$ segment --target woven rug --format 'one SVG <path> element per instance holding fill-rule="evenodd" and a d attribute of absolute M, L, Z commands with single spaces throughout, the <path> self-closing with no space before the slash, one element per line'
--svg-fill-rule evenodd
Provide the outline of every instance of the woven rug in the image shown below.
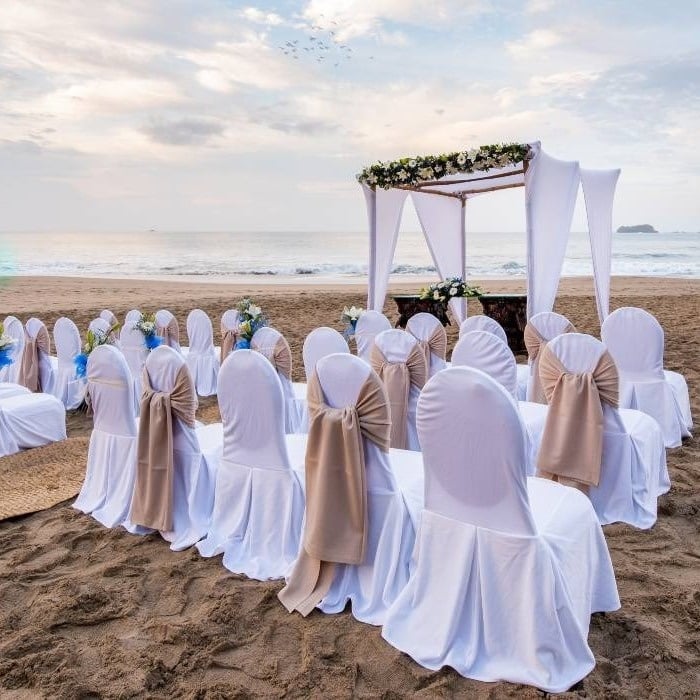
<path fill-rule="evenodd" d="M 61 502 L 76 496 L 82 485 L 86 467 L 89 438 L 85 437 L 74 437 L 64 441 L 0 458 L 0 520 L 47 509 Z"/>

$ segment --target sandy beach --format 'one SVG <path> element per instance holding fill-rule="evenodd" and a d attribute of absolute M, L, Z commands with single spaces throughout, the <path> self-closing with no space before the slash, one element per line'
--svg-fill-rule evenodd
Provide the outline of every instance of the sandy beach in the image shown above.
<path fill-rule="evenodd" d="M 280 582 L 260 583 L 227 573 L 218 558 L 204 559 L 193 549 L 175 554 L 159 536 L 136 537 L 119 530 L 109 530 L 71 508 L 70 500 L 45 511 L 0 522 L 0 698 L 265 698 L 541 697 L 537 689 L 503 683 L 487 684 L 466 680 L 453 671 L 428 672 L 381 640 L 379 629 L 356 622 L 348 612 L 330 617 L 316 611 L 307 618 L 287 614 L 276 597 Z M 658 523 L 648 532 L 620 524 L 604 527 L 623 607 L 615 613 L 593 615 L 589 639 L 597 664 L 593 672 L 564 697 L 615 698 L 700 698 L 700 441 L 696 436 L 668 454 L 672 491 L 660 499 Z M 73 319 L 81 330 L 105 307 L 122 317 L 131 307 L 147 311 L 169 308 L 178 318 L 183 339 L 187 312 L 200 307 L 213 319 L 217 343 L 220 315 L 244 296 L 250 294 L 289 341 L 294 355 L 293 379 L 302 380 L 301 344 L 309 331 L 322 324 L 341 329 L 339 318 L 344 305 L 366 305 L 366 287 L 358 285 L 238 284 L 44 277 L 0 279 L 0 316 L 39 317 L 50 327 L 63 314 Z M 696 424 L 700 416 L 700 279 L 612 278 L 612 306 L 643 306 L 657 317 L 666 332 L 666 368 L 682 372 L 688 381 Z M 599 335 L 591 278 L 562 279 L 555 310 L 567 315 L 579 331 Z M 91 420 L 82 414 L 68 414 L 69 439 L 60 446 L 63 461 L 84 466 Z M 484 280 L 481 287 L 490 292 L 524 291 L 525 281 Z M 42 456 L 40 451 L 0 459 L 0 470 L 24 467 Z M 198 418 L 206 423 L 219 420 L 215 398 L 201 401 Z M 384 310 L 392 320 L 398 315 L 390 297 Z M 448 328 L 449 350 L 454 346 L 458 329 Z M 401 284 L 391 291 L 412 292 L 418 286 Z M 479 301 L 470 301 L 469 313 L 479 313 Z"/>

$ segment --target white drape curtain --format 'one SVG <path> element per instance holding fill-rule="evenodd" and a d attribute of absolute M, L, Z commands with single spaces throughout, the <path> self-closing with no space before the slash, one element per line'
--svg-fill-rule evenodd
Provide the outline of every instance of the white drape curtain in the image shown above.
<path fill-rule="evenodd" d="M 527 318 L 539 312 L 552 310 L 557 290 L 571 225 L 580 177 L 579 163 L 574 161 L 562 161 L 551 157 L 542 150 L 530 162 L 525 177 L 527 236 Z"/>
<path fill-rule="evenodd" d="M 593 265 L 597 310 L 601 325 L 609 313 L 610 281 L 612 241 L 612 211 L 616 186 L 620 173 L 620 169 L 606 170 L 581 169 L 580 174 L 586 209 Z"/>
<path fill-rule="evenodd" d="M 465 277 L 465 249 L 466 245 L 464 223 L 464 207 L 461 200 L 453 197 L 438 196 L 422 193 L 412 193 L 412 199 L 433 260 L 441 279 L 452 277 Z M 450 307 L 460 323 L 466 318 L 466 300 L 458 299 L 450 301 Z"/>

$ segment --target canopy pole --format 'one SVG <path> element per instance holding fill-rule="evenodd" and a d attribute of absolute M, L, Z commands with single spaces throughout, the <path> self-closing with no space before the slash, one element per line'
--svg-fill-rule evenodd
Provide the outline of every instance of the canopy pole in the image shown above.
<path fill-rule="evenodd" d="M 376 188 L 368 188 L 369 191 L 367 199 L 370 234 L 370 242 L 368 280 L 369 285 L 367 306 L 368 310 L 374 309 L 375 300 L 376 270 L 376 239 L 377 233 L 376 210 Z"/>
<path fill-rule="evenodd" d="M 461 199 L 461 215 L 460 220 L 461 232 L 461 258 L 460 262 L 462 274 L 462 278 L 466 285 L 466 207 L 467 199 L 464 195 Z M 461 299 L 461 306 L 462 318 L 460 319 L 460 323 L 467 318 L 467 311 L 468 305 L 466 297 Z"/>

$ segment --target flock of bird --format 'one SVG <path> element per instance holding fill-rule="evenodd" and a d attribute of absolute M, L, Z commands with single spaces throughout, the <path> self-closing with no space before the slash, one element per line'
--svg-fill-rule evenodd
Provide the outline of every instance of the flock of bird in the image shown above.
<path fill-rule="evenodd" d="M 314 24 L 310 29 L 315 33 L 306 37 L 306 42 L 299 39 L 289 40 L 277 48 L 292 60 L 298 60 L 303 57 L 316 60 L 320 64 L 332 65 L 337 68 L 345 61 L 353 60 L 353 48 L 346 43 L 341 43 L 337 38 L 336 30 L 325 28 Z M 369 56 L 369 60 L 374 60 L 374 56 Z M 333 20 L 332 25 L 338 25 Z"/>

